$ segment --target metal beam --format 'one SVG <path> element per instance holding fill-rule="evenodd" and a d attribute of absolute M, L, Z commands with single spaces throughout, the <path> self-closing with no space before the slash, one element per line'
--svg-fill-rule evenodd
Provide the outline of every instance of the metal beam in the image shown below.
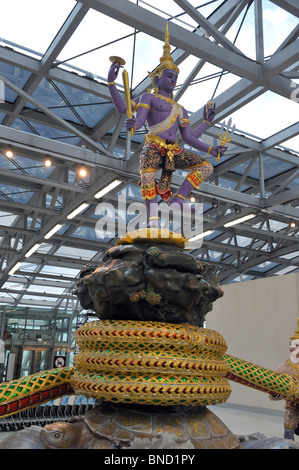
<path fill-rule="evenodd" d="M 232 51 L 243 56 L 245 55 L 232 43 L 227 39 L 223 33 L 219 31 L 217 27 L 216 27 L 207 19 L 195 8 L 186 0 L 174 0 L 185 12 L 205 30 L 209 35 L 213 37 L 216 43 L 220 44 L 227 49 Z"/>
<path fill-rule="evenodd" d="M 200 36 L 190 32 L 174 23 L 169 24 L 170 41 L 173 45 L 199 58 L 204 59 L 217 66 L 225 70 L 229 70 L 233 73 L 242 77 L 246 76 L 250 80 L 259 82 L 261 75 L 261 67 L 253 61 L 230 50 L 226 50 L 224 55 L 223 48 Z M 126 0 L 118 0 L 116 3 L 109 0 L 91 0 L 92 8 L 118 20 L 134 28 L 141 30 L 147 34 L 156 38 L 163 40 L 165 32 L 165 20 L 149 11 Z"/>
<path fill-rule="evenodd" d="M 298 1 L 296 0 L 269 0 L 273 3 L 287 11 L 295 16 L 299 17 L 299 12 Z"/>
<path fill-rule="evenodd" d="M 30 95 L 32 93 L 43 78 L 57 56 L 61 51 L 76 29 L 89 10 L 88 2 L 85 2 L 85 4 L 79 3 L 76 4 L 69 16 L 58 33 L 55 37 L 45 54 L 41 60 L 39 70 L 37 75 L 31 75 L 24 88 L 23 91 Z M 11 116 L 7 116 L 3 121 L 3 125 L 10 126 L 18 115 L 21 110 L 26 103 L 26 95 L 19 95 L 14 105 L 14 112 Z"/>
<path fill-rule="evenodd" d="M 93 140 L 91 139 L 85 134 L 80 131 L 75 127 L 51 111 L 45 106 L 35 99 L 30 95 L 8 80 L 4 77 L 0 75 L 0 79 L 11 89 L 20 96 L 24 97 L 26 101 L 28 101 L 47 115 L 59 123 L 62 127 L 67 129 L 72 133 L 79 137 L 101 153 L 103 153 L 109 156 L 113 156 L 105 148 L 104 146 L 98 144 Z"/>
<path fill-rule="evenodd" d="M 268 138 L 263 140 L 261 143 L 261 151 L 265 151 L 278 145 L 283 142 L 292 138 L 298 135 L 299 133 L 299 121 L 284 129 L 274 134 Z"/>

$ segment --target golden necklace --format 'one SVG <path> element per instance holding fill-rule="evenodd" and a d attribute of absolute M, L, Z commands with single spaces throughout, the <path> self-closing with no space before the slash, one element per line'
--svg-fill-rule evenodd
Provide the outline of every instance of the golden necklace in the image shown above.
<path fill-rule="evenodd" d="M 287 363 L 291 368 L 294 375 L 295 376 L 299 378 L 299 364 L 293 364 L 289 358 L 286 362 L 287 362 Z"/>
<path fill-rule="evenodd" d="M 178 104 L 171 98 L 168 98 L 158 93 L 154 93 L 154 96 L 162 100 L 164 100 L 168 102 L 172 107 L 174 104 Z"/>

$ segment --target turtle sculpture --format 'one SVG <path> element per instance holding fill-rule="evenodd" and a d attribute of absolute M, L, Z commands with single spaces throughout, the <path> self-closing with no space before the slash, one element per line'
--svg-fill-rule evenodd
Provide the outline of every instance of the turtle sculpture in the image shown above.
<path fill-rule="evenodd" d="M 47 425 L 32 437 L 31 428 L 18 432 L 22 435 L 23 447 L 28 441 L 27 448 L 62 449 L 120 449 L 124 448 L 137 449 L 165 449 L 169 448 L 182 449 L 231 449 L 239 447 L 239 441 L 214 413 L 205 407 L 189 407 L 186 411 L 185 407 L 156 407 L 147 411 L 136 406 L 118 405 L 103 403 L 96 406 L 86 414 L 73 418 L 67 422 L 59 422 Z M 0 445 L 1 450 L 15 444 L 15 436 L 6 438 Z"/>

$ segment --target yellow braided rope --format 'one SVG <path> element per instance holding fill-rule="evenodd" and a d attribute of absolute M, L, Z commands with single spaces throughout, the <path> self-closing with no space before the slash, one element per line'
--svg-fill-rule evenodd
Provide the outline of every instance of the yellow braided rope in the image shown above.
<path fill-rule="evenodd" d="M 119 321 L 105 320 L 86 323 L 75 332 L 75 338 L 80 349 L 75 358 L 75 367 L 49 370 L 16 380 L 0 384 L 0 416 L 5 416 L 37 405 L 46 400 L 48 390 L 55 390 L 56 397 L 65 394 L 77 393 L 114 402 L 167 405 L 181 404 L 186 405 L 209 405 L 226 401 L 232 391 L 226 379 L 231 380 L 267 393 L 280 393 L 286 400 L 299 401 L 299 384 L 292 376 L 279 373 L 225 353 L 227 346 L 223 337 L 215 331 L 201 328 L 188 324 L 173 324 L 158 322 Z"/>
<path fill-rule="evenodd" d="M 199 328 L 189 324 L 173 324 L 160 322 L 122 321 L 105 320 L 86 323 L 75 332 L 75 338 L 80 350 L 75 357 L 76 370 L 71 379 L 71 386 L 78 393 L 115 402 L 169 405 L 173 404 L 194 405 L 208 405 L 226 401 L 232 390 L 225 377 L 228 369 L 221 357 L 227 348 L 226 341 L 216 331 Z"/>

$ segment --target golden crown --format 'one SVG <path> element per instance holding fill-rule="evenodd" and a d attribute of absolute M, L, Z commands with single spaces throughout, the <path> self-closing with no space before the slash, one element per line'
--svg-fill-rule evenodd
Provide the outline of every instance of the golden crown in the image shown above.
<path fill-rule="evenodd" d="M 154 88 L 155 86 L 153 78 L 157 75 L 160 79 L 161 78 L 163 71 L 169 69 L 174 70 L 178 73 L 179 73 L 179 69 L 177 65 L 174 62 L 170 52 L 171 48 L 170 49 L 169 38 L 168 22 L 166 23 L 165 36 L 164 35 L 165 42 L 163 48 L 163 54 L 161 58 L 160 59 L 160 65 L 156 67 L 156 69 L 152 72 L 148 72 L 148 74 L 151 79 L 153 87 Z"/>
<path fill-rule="evenodd" d="M 290 336 L 290 340 L 299 339 L 299 318 L 297 318 L 297 328 L 292 336 Z"/>

